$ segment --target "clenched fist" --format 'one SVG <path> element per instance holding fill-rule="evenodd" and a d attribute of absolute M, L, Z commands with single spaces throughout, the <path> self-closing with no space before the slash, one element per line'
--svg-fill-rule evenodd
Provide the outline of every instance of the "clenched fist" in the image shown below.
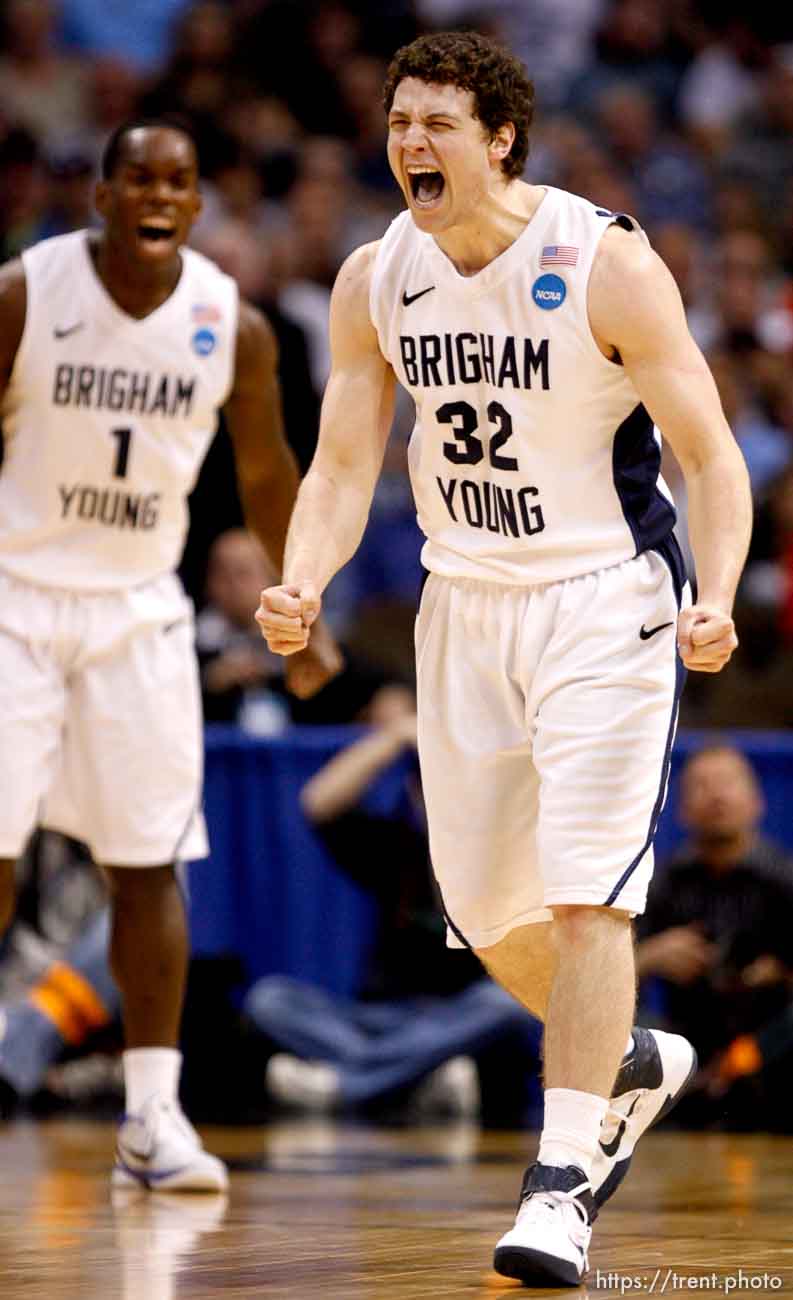
<path fill-rule="evenodd" d="M 302 584 L 285 584 L 268 588 L 261 592 L 260 604 L 255 616 L 269 648 L 272 652 L 286 656 L 296 654 L 308 646 L 310 628 L 319 615 L 321 600 L 313 583 L 307 582 Z"/>
<path fill-rule="evenodd" d="M 315 694 L 339 673 L 344 665 L 343 656 L 330 631 L 319 615 L 321 600 L 312 583 L 298 585 L 284 585 L 268 588 L 261 593 L 260 604 L 255 616 L 270 651 L 290 658 L 286 668 L 286 685 L 293 694 L 302 699 L 308 698 Z"/>
<path fill-rule="evenodd" d="M 732 618 L 717 607 L 697 604 L 682 610 L 678 618 L 677 637 L 680 656 L 687 669 L 712 673 L 720 671 L 729 660 L 738 643 Z"/>

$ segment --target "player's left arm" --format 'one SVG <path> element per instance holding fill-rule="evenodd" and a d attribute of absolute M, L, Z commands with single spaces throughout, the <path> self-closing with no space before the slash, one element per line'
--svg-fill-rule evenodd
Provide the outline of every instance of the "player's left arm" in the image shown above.
<path fill-rule="evenodd" d="M 751 492 L 745 462 L 725 418 L 713 377 L 699 348 L 689 332 L 680 295 L 669 270 L 639 235 L 613 225 L 604 235 L 594 263 L 589 290 L 589 318 L 596 338 L 602 346 L 615 350 L 646 409 L 671 446 L 683 471 L 688 492 L 690 536 L 697 570 L 698 603 L 679 615 L 678 640 L 682 659 L 688 668 L 715 673 L 726 664 L 737 644 L 732 616 L 733 601 L 749 544 L 752 520 Z"/>
<path fill-rule="evenodd" d="M 247 526 L 259 537 L 272 564 L 274 581 L 280 580 L 287 531 L 299 484 L 297 461 L 284 435 L 280 385 L 278 375 L 278 347 L 272 328 L 261 312 L 244 300 L 240 300 L 234 378 L 224 411 L 233 448 L 240 495 Z M 338 647 L 325 624 L 313 631 L 310 645 L 287 666 L 287 684 L 300 698 L 312 695 L 340 671 L 343 662 Z"/>

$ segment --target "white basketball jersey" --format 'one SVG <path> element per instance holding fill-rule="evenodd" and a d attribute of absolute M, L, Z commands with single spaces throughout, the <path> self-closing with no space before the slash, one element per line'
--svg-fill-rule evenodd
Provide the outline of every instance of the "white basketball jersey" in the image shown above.
<path fill-rule="evenodd" d="M 22 255 L 28 294 L 23 335 L 2 406 L 4 459 L 0 475 L 0 569 L 36 584 L 83 591 L 116 589 L 142 583 L 175 568 L 181 556 L 188 522 L 187 497 L 195 481 L 233 381 L 238 311 L 237 284 L 201 255 L 183 248 L 181 277 L 171 296 L 144 320 L 130 317 L 115 303 L 99 280 L 89 251 L 87 231 L 43 241 Z"/>
<path fill-rule="evenodd" d="M 615 221 L 633 223 L 564 191 L 549 187 L 534 216 L 511 247 L 474 276 L 461 276 L 430 235 L 418 230 L 407 211 L 396 218 L 382 239 L 373 269 L 369 307 L 382 352 L 416 403 L 417 417 L 408 454 L 419 523 L 427 538 L 421 557 L 426 568 L 439 574 L 523 585 L 562 580 L 619 563 L 668 539 L 675 521 L 674 505 L 659 475 L 661 441 L 623 368 L 602 355 L 590 330 L 586 288 L 602 232 Z"/>

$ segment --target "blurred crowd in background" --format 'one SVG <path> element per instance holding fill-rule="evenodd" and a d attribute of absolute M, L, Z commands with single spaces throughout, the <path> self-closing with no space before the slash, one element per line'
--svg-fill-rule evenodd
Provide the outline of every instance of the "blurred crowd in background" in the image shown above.
<path fill-rule="evenodd" d="M 538 97 L 526 179 L 564 188 L 639 219 L 679 285 L 693 333 L 710 362 L 727 416 L 748 462 L 757 519 L 736 613 L 741 647 L 725 675 L 691 675 L 681 721 L 694 726 L 793 727 L 793 12 L 764 0 L 277 0 L 144 0 L 113 6 L 94 0 L 4 0 L 0 38 L 0 262 L 49 236 L 96 224 L 92 193 L 102 146 L 117 123 L 133 116 L 179 115 L 191 124 L 200 148 L 204 207 L 192 237 L 268 315 L 279 341 L 286 432 L 303 472 L 312 458 L 329 358 L 327 323 L 330 289 L 343 258 L 360 243 L 378 238 L 403 205 L 386 163 L 381 85 L 391 53 L 423 31 L 465 26 L 499 37 L 525 61 Z M 214 1072 L 206 1050 L 208 1017 L 248 1091 L 229 1100 L 222 1119 L 261 1111 L 265 1060 L 269 1095 L 316 1110 L 383 1097 L 427 1074 L 422 1102 L 450 1114 L 472 1114 L 492 1096 L 502 1123 L 533 1114 L 538 1027 L 475 970 L 464 970 L 443 950 L 416 783 L 412 627 L 421 578 L 421 547 L 405 465 L 412 404 L 403 396 L 363 545 L 326 593 L 326 612 L 346 651 L 348 669 L 316 701 L 298 702 L 282 689 L 282 662 L 269 654 L 251 617 L 269 573 L 261 546 L 244 530 L 229 440 L 222 424 L 196 488 L 182 577 L 199 610 L 197 637 L 207 722 L 235 724 L 252 735 L 277 736 L 294 722 L 371 723 L 301 791 L 302 813 L 323 841 L 354 822 L 354 834 L 331 854 L 339 868 L 375 894 L 384 914 L 375 954 L 383 974 L 395 942 L 398 983 L 380 980 L 375 1004 L 331 1003 L 326 992 L 277 975 L 253 985 L 240 1020 L 226 994 L 250 982 L 238 965 L 193 962 L 185 1025 L 187 1083 L 194 1111 L 218 1117 L 205 1089 Z M 687 767 L 681 808 L 691 844 L 658 882 L 640 936 L 640 973 L 654 983 L 659 1020 L 688 1013 L 703 1064 L 689 1122 L 746 1126 L 788 1127 L 793 1055 L 793 974 L 789 943 L 793 882 L 789 857 L 757 835 L 764 808 L 757 779 L 738 752 L 718 745 Z M 0 957 L 0 1114 L 43 1087 L 69 1101 L 119 1090 L 117 1040 L 108 1056 L 95 1051 L 118 1009 L 107 965 L 104 893 L 80 846 L 46 834 L 35 837 L 21 868 L 19 920 Z M 399 756 L 408 758 L 410 816 L 377 829 L 389 851 L 361 848 L 376 823 L 358 807 L 370 780 Z M 433 1005 L 432 1053 L 400 1038 L 411 997 L 447 998 L 458 975 L 466 1015 Z M 515 1050 L 516 1032 L 527 1064 L 513 1099 L 487 1083 L 490 1050 Z M 679 469 L 667 453 L 664 471 L 678 505 L 680 540 L 688 557 L 685 492 Z M 421 944 L 432 939 L 438 974 L 405 989 Z M 65 1050 L 77 1059 L 48 1075 Z"/>
<path fill-rule="evenodd" d="M 464 25 L 500 37 L 524 59 L 537 86 L 537 105 L 527 179 L 565 188 L 639 218 L 679 283 L 693 333 L 710 361 L 725 409 L 749 465 L 758 513 L 738 610 L 741 648 L 729 674 L 691 681 L 684 703 L 684 724 L 793 726 L 793 128 L 793 14 L 763 0 L 382 0 L 139 0 L 134 6 L 102 5 L 93 0 L 8 0 L 3 7 L 0 65 L 0 258 L 7 259 L 41 238 L 96 222 L 91 193 L 102 143 L 118 122 L 134 114 L 180 113 L 190 120 L 200 145 L 205 206 L 193 242 L 236 277 L 244 294 L 266 309 L 280 340 L 287 433 L 304 470 L 315 445 L 320 397 L 328 370 L 327 314 L 330 289 L 342 259 L 360 242 L 379 237 L 402 203 L 387 167 L 380 89 L 387 61 L 396 48 L 424 30 Z M 412 413 L 402 403 L 364 546 L 327 594 L 327 613 L 356 661 L 384 677 L 411 677 L 413 611 L 420 580 L 420 543 L 407 482 L 405 451 Z M 242 521 L 223 429 L 197 492 L 182 577 L 199 605 L 205 602 L 207 561 L 214 537 Z M 665 467 L 678 504 L 685 544 L 685 492 L 672 460 Z"/>

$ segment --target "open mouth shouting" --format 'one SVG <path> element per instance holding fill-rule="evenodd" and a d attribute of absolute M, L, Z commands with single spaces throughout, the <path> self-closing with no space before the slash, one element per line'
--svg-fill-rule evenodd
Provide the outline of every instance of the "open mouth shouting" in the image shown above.
<path fill-rule="evenodd" d="M 439 170 L 429 165 L 419 164 L 409 164 L 406 169 L 413 200 L 417 207 L 424 210 L 430 210 L 438 205 L 442 196 L 445 186 L 445 179 Z"/>
<path fill-rule="evenodd" d="M 145 217 L 137 224 L 137 232 L 138 238 L 142 245 L 148 249 L 154 249 L 171 243 L 177 235 L 177 227 L 176 222 L 169 218 L 154 215 Z"/>

